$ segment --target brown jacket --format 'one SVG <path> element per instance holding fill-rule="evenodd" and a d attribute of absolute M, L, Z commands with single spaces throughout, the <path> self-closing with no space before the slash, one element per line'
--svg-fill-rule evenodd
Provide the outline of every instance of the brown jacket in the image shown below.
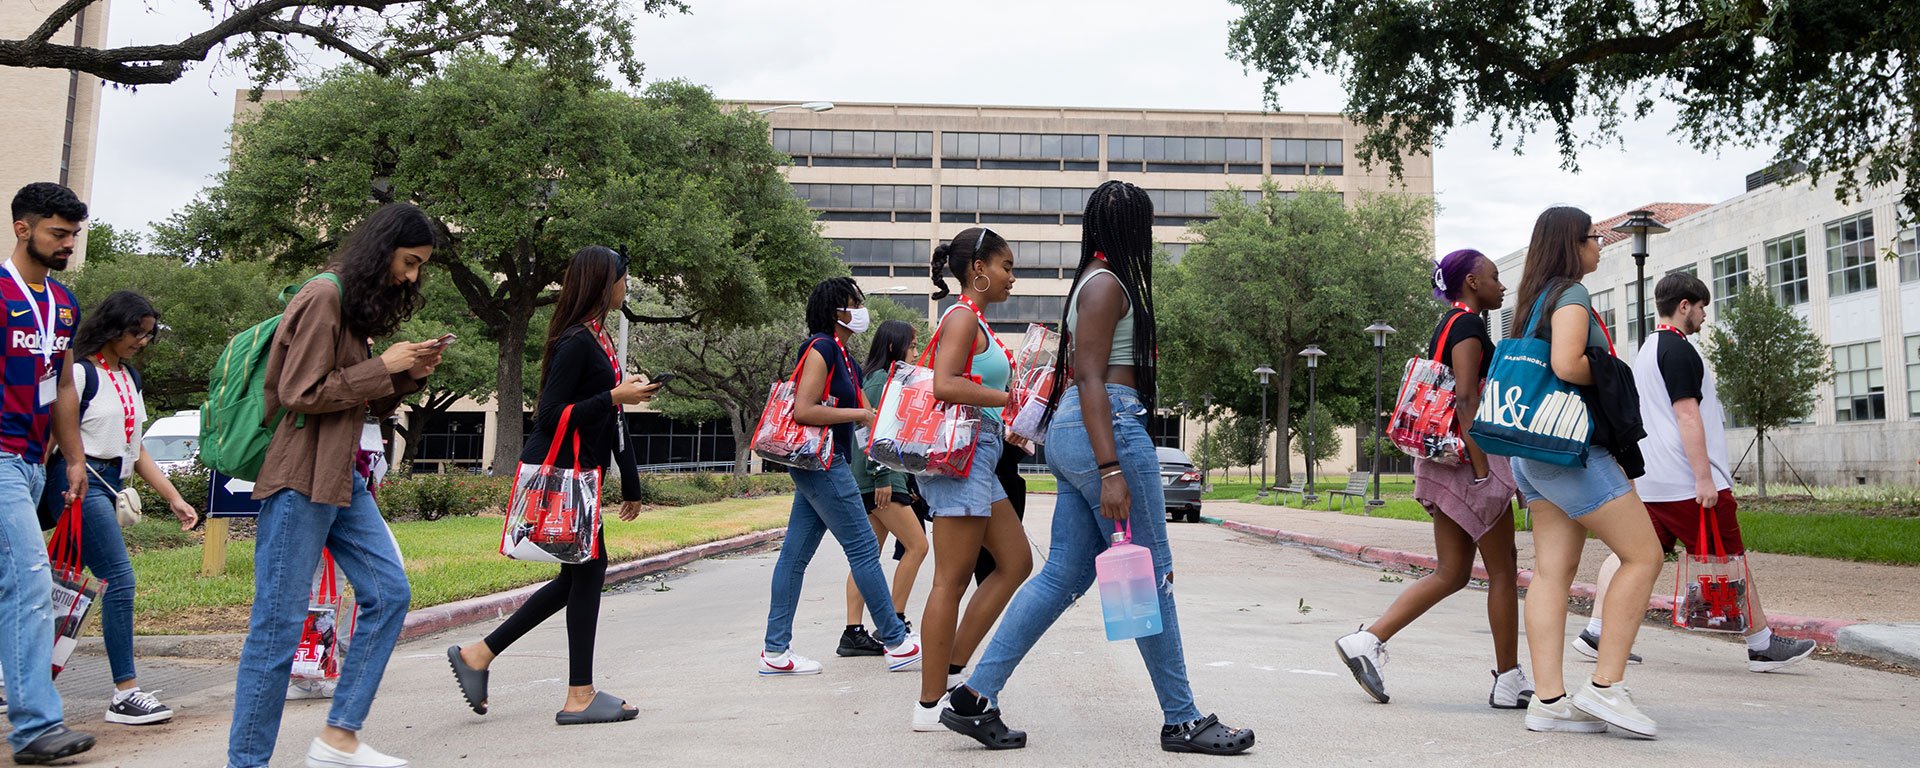
<path fill-rule="evenodd" d="M 318 504 L 344 507 L 351 503 L 356 454 L 369 406 L 376 417 L 392 414 L 404 396 L 418 390 L 421 384 L 407 373 L 389 374 L 363 338 L 356 337 L 343 320 L 339 291 L 330 280 L 314 280 L 305 285 L 286 307 L 270 348 L 264 386 L 265 410 L 269 417 L 283 407 L 290 411 L 277 426 L 252 496 L 261 500 L 282 489 L 294 489 Z"/>

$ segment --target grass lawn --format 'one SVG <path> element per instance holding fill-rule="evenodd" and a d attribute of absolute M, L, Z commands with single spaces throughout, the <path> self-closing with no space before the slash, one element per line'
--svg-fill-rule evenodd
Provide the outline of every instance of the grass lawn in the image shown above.
<path fill-rule="evenodd" d="M 244 632 L 253 595 L 253 542 L 231 542 L 224 571 L 214 577 L 200 577 L 201 548 L 189 547 L 144 551 L 132 556 L 138 578 L 134 625 L 141 634 Z M 401 546 L 413 592 L 412 609 L 436 605 L 548 580 L 557 573 L 554 565 L 509 560 L 497 553 L 503 519 L 495 515 L 392 524 L 392 529 Z M 783 495 L 721 501 L 707 504 L 652 510 L 630 523 L 609 519 L 606 545 L 613 561 L 622 562 L 786 524 L 792 497 Z"/>

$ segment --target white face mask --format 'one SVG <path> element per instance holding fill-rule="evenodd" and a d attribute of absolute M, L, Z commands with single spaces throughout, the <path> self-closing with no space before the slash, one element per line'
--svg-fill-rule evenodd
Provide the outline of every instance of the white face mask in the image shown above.
<path fill-rule="evenodd" d="M 842 321 L 838 323 L 854 334 L 860 334 L 868 329 L 870 323 L 869 312 L 865 307 L 844 309 L 850 316 L 850 321 Z"/>

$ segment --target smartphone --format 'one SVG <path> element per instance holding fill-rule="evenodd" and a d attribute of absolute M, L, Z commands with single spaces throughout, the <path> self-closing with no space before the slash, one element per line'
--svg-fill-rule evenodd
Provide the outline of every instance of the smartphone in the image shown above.
<path fill-rule="evenodd" d="M 678 374 L 668 371 L 649 377 L 649 386 L 663 386 L 676 378 Z"/>
<path fill-rule="evenodd" d="M 456 334 L 449 333 L 429 343 L 429 349 L 443 349 L 451 345 L 457 338 Z"/>

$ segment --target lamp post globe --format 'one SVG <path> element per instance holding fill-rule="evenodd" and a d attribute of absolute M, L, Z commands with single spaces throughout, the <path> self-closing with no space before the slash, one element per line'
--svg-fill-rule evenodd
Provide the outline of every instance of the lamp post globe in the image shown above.
<path fill-rule="evenodd" d="M 1662 224 L 1647 210 L 1636 210 L 1629 213 L 1627 219 L 1613 228 L 1614 232 L 1631 235 L 1633 239 L 1633 256 L 1636 266 L 1635 299 L 1635 316 L 1631 319 L 1633 335 L 1642 344 L 1647 336 L 1646 318 L 1648 314 L 1645 284 L 1645 265 L 1649 255 L 1647 244 L 1650 235 L 1666 233 L 1671 230 Z"/>

